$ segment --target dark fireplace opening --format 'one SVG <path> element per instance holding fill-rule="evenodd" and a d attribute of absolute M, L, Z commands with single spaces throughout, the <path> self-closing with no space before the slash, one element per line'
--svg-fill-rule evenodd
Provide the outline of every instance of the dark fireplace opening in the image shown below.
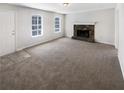
<path fill-rule="evenodd" d="M 77 36 L 87 38 L 89 38 L 89 31 L 87 30 L 85 31 L 81 30 L 77 30 Z"/>

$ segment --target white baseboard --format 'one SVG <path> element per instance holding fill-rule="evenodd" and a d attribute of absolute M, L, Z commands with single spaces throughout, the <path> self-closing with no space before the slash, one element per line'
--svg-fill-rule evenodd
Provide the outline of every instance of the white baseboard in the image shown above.
<path fill-rule="evenodd" d="M 124 79 L 124 69 L 122 59 L 120 55 L 118 55 L 118 57 L 121 69 L 123 77 L 123 81 Z"/>
<path fill-rule="evenodd" d="M 60 38 L 65 37 L 63 36 L 59 37 L 57 37 L 52 39 L 41 42 L 36 43 L 26 46 L 20 48 L 16 48 L 16 51 L 20 51 L 27 48 L 41 44 L 42 44 L 53 41 Z"/>

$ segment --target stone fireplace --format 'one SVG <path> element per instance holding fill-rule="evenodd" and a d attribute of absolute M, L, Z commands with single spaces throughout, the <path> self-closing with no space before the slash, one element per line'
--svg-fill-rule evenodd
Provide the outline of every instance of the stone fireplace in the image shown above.
<path fill-rule="evenodd" d="M 96 26 L 92 25 L 74 25 L 74 34 L 72 38 L 75 39 L 84 40 L 85 41 L 94 42 L 94 27 Z"/>

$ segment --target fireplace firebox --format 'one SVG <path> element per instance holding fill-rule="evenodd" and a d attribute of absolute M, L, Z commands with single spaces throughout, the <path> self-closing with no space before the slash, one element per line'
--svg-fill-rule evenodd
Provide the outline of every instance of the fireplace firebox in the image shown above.
<path fill-rule="evenodd" d="M 87 31 L 77 30 L 77 36 L 82 37 L 89 38 L 89 31 Z"/>
<path fill-rule="evenodd" d="M 75 39 L 84 40 L 85 41 L 94 42 L 94 25 L 74 25 L 74 34 L 72 38 Z"/>

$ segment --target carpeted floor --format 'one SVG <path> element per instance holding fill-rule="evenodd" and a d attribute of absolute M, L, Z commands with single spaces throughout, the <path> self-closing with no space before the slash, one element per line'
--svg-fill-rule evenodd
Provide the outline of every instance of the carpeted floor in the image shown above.
<path fill-rule="evenodd" d="M 66 38 L 63 38 L 47 43 L 29 48 L 19 52 L 4 56 L 0 58 L 0 89 L 31 89 L 54 89 L 52 90 L 59 89 L 71 89 L 75 90 L 80 89 L 108 89 L 124 89 L 124 83 L 119 63 L 117 56 L 117 51 L 113 46 L 97 43 L 90 43 L 77 40 L 74 40 Z"/>

